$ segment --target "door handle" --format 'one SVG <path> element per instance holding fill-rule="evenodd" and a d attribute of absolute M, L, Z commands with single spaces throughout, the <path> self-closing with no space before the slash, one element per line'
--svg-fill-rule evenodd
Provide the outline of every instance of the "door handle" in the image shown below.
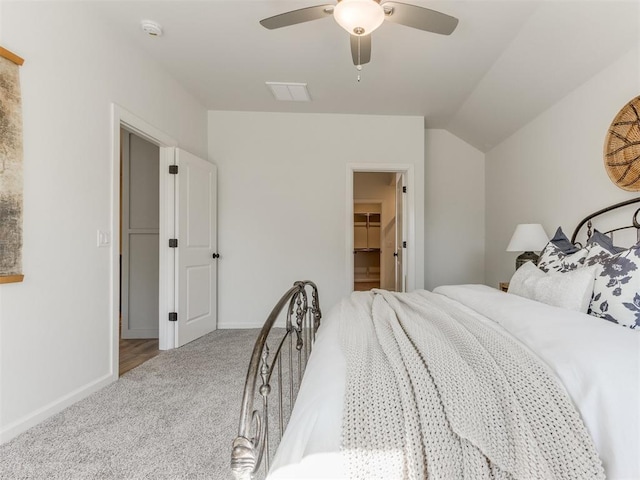
<path fill-rule="evenodd" d="M 394 252 L 393 255 L 394 257 L 398 257 L 398 253 L 396 252 Z"/>
<path fill-rule="evenodd" d="M 217 253 L 213 253 L 212 257 L 213 259 L 217 259 L 221 256 Z"/>

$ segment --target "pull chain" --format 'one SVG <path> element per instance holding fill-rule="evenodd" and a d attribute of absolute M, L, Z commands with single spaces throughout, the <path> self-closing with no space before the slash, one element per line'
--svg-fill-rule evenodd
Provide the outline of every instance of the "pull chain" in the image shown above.
<path fill-rule="evenodd" d="M 356 65 L 356 68 L 358 72 L 357 77 L 357 82 L 360 83 L 361 79 L 361 75 L 360 73 L 362 69 L 361 60 L 361 48 L 360 50 L 361 42 L 361 36 L 358 36 L 358 65 Z"/>

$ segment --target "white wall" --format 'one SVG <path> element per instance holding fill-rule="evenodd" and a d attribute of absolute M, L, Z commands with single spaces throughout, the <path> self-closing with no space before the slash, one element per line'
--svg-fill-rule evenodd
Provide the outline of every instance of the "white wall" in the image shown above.
<path fill-rule="evenodd" d="M 496 287 L 500 281 L 508 281 L 514 271 L 515 257 L 519 254 L 504 252 L 517 223 L 541 223 L 548 235 L 552 235 L 557 227 L 561 225 L 569 237 L 579 221 L 588 214 L 611 204 L 638 196 L 620 189 L 609 180 L 603 165 L 603 144 L 610 123 L 621 108 L 640 92 L 639 53 L 635 48 L 592 78 L 505 141 L 486 154 L 487 217 L 486 281 Z"/>
<path fill-rule="evenodd" d="M 348 163 L 413 164 L 415 174 L 417 286 L 422 287 L 424 200 L 423 194 L 424 136 L 422 117 L 365 116 L 320 114 L 291 114 L 211 111 L 209 115 L 209 159 L 218 165 L 219 178 L 218 203 L 218 243 L 221 256 L 219 263 L 219 327 L 255 327 L 265 320 L 266 314 L 286 289 L 296 280 L 306 278 L 315 281 L 319 286 L 321 304 L 325 312 L 351 289 L 346 280 L 347 230 L 347 167 Z"/>
<path fill-rule="evenodd" d="M 447 131 L 436 129 L 426 129 L 425 137 L 425 288 L 432 289 L 440 285 L 474 283 L 484 283 L 484 260 L 485 240 L 484 219 L 485 213 L 484 154 Z"/>
<path fill-rule="evenodd" d="M 86 14 L 80 2 L 3 2 L 0 23 L 3 46 L 26 59 L 21 71 L 24 131 L 24 283 L 0 286 L 0 440 L 5 440 L 111 380 L 117 373 L 111 372 L 110 285 L 110 248 L 96 248 L 96 229 L 109 230 L 111 223 L 111 185 L 112 177 L 110 104 L 115 102 L 178 140 L 182 147 L 200 155 L 206 154 L 206 110 L 177 83 L 141 53 L 131 48 L 101 26 L 101 21 Z"/>

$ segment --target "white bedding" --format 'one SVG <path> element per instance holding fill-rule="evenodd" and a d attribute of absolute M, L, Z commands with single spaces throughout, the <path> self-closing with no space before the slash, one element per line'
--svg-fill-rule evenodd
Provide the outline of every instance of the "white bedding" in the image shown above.
<path fill-rule="evenodd" d="M 604 466 L 608 480 L 636 480 L 640 479 L 640 358 L 640 334 L 585 314 L 559 309 L 480 285 L 438 287 L 435 291 L 457 304 L 461 303 L 481 321 L 507 331 L 538 355 L 556 373 L 580 412 Z M 340 449 L 344 393 L 345 363 L 338 337 L 340 308 L 339 304 L 323 320 L 291 419 L 272 465 L 269 479 L 298 478 L 347 478 Z"/>

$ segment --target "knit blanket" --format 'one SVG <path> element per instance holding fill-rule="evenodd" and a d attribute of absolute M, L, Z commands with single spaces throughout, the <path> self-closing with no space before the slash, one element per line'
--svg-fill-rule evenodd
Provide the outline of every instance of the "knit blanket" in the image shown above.
<path fill-rule="evenodd" d="M 563 388 L 542 362 L 512 337 L 485 324 L 439 296 L 426 291 L 399 294 L 377 290 L 371 292 L 356 292 L 342 303 L 341 335 L 347 366 L 346 390 L 343 423 L 342 444 L 350 479 L 458 479 L 574 480 L 604 479 L 604 471 L 589 435 L 578 413 Z"/>

